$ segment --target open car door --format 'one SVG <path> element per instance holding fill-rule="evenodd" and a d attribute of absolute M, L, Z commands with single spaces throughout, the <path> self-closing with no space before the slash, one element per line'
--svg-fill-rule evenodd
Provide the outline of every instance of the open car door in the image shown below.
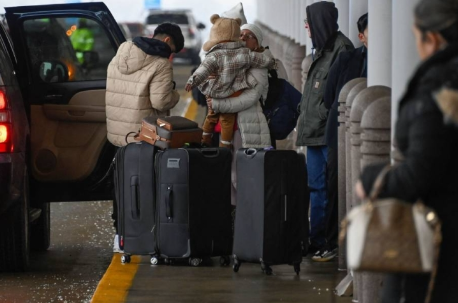
<path fill-rule="evenodd" d="M 105 89 L 108 64 L 114 56 L 118 47 L 125 39 L 115 20 L 104 3 L 75 3 L 73 4 L 41 5 L 5 8 L 6 16 L 18 63 L 16 69 L 29 117 L 31 132 L 30 138 L 29 169 L 32 175 L 31 184 L 31 196 L 33 200 L 43 202 L 66 201 L 81 201 L 111 199 L 111 188 L 105 184 L 97 184 L 106 173 L 116 150 L 106 139 Z"/>

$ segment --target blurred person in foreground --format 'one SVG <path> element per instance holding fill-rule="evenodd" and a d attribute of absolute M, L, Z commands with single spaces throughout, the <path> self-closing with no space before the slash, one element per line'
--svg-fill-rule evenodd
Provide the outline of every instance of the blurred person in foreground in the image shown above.
<path fill-rule="evenodd" d="M 447 303 L 458 302 L 458 246 L 455 241 L 458 237 L 458 70 L 458 0 L 420 0 L 415 9 L 413 30 L 421 63 L 415 71 L 399 104 L 399 109 L 395 132 L 395 140 L 404 159 L 389 171 L 380 198 L 393 197 L 412 202 L 421 199 L 425 205 L 434 209 L 442 222 L 442 240 L 437 273 L 432 294 L 432 303 Z M 382 303 L 417 302 L 424 302 L 427 295 L 430 274 L 405 274 L 391 275 L 386 276 L 382 292 Z M 361 179 L 356 185 L 356 194 L 363 199 L 373 186 L 374 180 L 386 163 L 366 167 L 362 172 Z"/>
<path fill-rule="evenodd" d="M 356 49 L 346 52 L 340 53 L 338 57 L 331 67 L 328 75 L 328 79 L 324 96 L 324 104 L 329 111 L 326 128 L 325 136 L 328 149 L 327 162 L 327 172 L 328 202 L 326 208 L 326 219 L 325 234 L 326 242 L 324 246 L 318 250 L 312 258 L 313 261 L 324 262 L 332 260 L 337 255 L 338 245 L 338 177 L 337 173 L 338 167 L 338 151 L 337 147 L 338 135 L 338 123 L 337 119 L 338 115 L 338 100 L 340 92 L 344 85 L 350 80 L 361 77 L 367 77 L 367 56 L 368 34 L 368 14 L 366 13 L 359 18 L 357 22 L 358 31 L 359 31 L 358 37 L 363 45 Z"/>
<path fill-rule="evenodd" d="M 297 146 L 307 146 L 307 161 L 308 183 L 310 190 L 311 209 L 310 214 L 310 244 L 308 252 L 314 253 L 326 245 L 325 232 L 325 224 L 326 206 L 328 202 L 326 178 L 327 150 L 325 139 L 325 131 L 328 111 L 325 107 L 323 97 L 326 87 L 328 72 L 339 53 L 354 49 L 352 42 L 338 30 L 338 11 L 333 2 L 321 1 L 306 7 L 306 16 L 305 25 L 308 35 L 312 39 L 314 53 L 312 53 L 313 61 L 309 69 L 307 79 L 304 85 L 297 127 Z"/>
<path fill-rule="evenodd" d="M 142 119 L 148 116 L 170 116 L 170 110 L 178 103 L 180 96 L 175 89 L 172 64 L 169 60 L 170 54 L 180 52 L 184 45 L 184 38 L 178 25 L 170 23 L 163 23 L 156 28 L 152 38 L 142 37 L 137 37 L 120 45 L 117 53 L 108 66 L 106 92 L 107 138 L 113 145 L 120 147 L 127 144 L 126 136 L 131 132 L 138 132 L 141 126 Z M 116 201 L 113 200 L 113 216 L 116 233 L 114 244 L 114 251 L 120 251 L 117 240 L 117 210 Z"/>

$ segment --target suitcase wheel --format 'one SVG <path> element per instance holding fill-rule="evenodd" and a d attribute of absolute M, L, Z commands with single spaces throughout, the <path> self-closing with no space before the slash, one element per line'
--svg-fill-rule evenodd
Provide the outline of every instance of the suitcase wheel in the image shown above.
<path fill-rule="evenodd" d="M 150 263 L 153 265 L 157 265 L 159 262 L 158 258 L 153 256 L 152 258 L 151 256 Z"/>
<path fill-rule="evenodd" d="M 125 255 L 121 256 L 121 263 L 130 263 L 131 259 L 130 255 Z"/>
<path fill-rule="evenodd" d="M 296 275 L 299 275 L 300 271 L 300 263 L 296 263 L 295 265 L 294 263 L 294 270 L 296 273 Z"/>
<path fill-rule="evenodd" d="M 189 258 L 189 265 L 196 267 L 200 265 L 202 263 L 202 259 L 198 258 Z"/>
<path fill-rule="evenodd" d="M 221 256 L 220 259 L 220 265 L 224 267 L 224 266 L 228 266 L 230 263 L 230 257 L 228 256 Z"/>
<path fill-rule="evenodd" d="M 261 262 L 261 270 L 267 275 L 272 275 L 273 272 L 270 266 L 267 264 L 263 262 Z"/>

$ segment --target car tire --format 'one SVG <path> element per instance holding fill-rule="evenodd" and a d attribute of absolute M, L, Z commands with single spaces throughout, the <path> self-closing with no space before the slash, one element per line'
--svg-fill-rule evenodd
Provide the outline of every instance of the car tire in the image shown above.
<path fill-rule="evenodd" d="M 34 221 L 31 225 L 31 249 L 34 251 L 45 251 L 49 248 L 50 244 L 50 203 L 42 203 L 40 207 L 41 209 L 41 214 L 39 218 Z"/>
<path fill-rule="evenodd" d="M 23 190 L 22 196 L 17 204 L 12 206 L 0 219 L 0 271 L 23 271 L 27 270 L 29 263 L 30 248 L 29 244 L 29 220 L 28 216 L 29 202 L 29 197 L 28 174 L 26 169 L 24 173 Z"/>

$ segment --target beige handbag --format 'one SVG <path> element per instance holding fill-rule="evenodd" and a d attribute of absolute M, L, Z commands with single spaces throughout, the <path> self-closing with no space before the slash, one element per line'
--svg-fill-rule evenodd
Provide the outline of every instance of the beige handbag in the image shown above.
<path fill-rule="evenodd" d="M 349 269 L 356 271 L 361 271 L 401 273 L 431 273 L 430 291 L 434 282 L 441 239 L 441 224 L 436 213 L 419 201 L 413 204 L 394 198 L 379 199 L 377 198 L 383 186 L 385 177 L 392 166 L 388 165 L 381 171 L 376 180 L 369 196 L 363 204 L 353 208 L 342 222 L 340 238 L 341 244 L 346 238 L 347 256 L 347 264 Z"/>

